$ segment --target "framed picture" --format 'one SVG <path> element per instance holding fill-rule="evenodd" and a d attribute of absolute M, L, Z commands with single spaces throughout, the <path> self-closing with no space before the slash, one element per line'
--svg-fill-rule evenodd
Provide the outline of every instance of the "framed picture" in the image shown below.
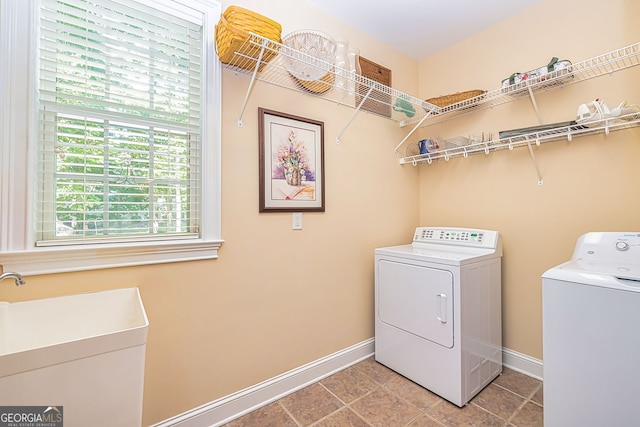
<path fill-rule="evenodd" d="M 294 212 L 311 211 L 324 212 L 324 122 L 317 121 L 259 107 L 259 212 L 270 212 L 275 211 Z"/>

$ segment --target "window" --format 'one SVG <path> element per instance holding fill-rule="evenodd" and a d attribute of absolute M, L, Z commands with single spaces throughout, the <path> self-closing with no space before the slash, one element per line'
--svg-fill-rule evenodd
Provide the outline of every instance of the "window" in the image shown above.
<path fill-rule="evenodd" d="M 220 70 L 213 46 L 213 28 L 220 13 L 220 4 L 204 0 L 125 1 L 121 0 L 1 0 L 1 36 L 2 114 L 2 162 L 0 262 L 4 268 L 28 274 L 209 258 L 217 257 L 220 241 Z"/>

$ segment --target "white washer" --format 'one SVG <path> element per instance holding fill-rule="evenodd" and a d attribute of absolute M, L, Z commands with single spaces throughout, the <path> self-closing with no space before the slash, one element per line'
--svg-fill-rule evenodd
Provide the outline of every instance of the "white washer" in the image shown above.
<path fill-rule="evenodd" d="M 489 230 L 431 227 L 417 227 L 411 244 L 375 249 L 375 360 L 459 406 L 463 406 L 502 371 L 501 300 L 501 240 L 498 232 Z"/>
<path fill-rule="evenodd" d="M 640 378 L 640 232 L 595 232 L 582 235 L 578 240 L 571 260 L 549 270 L 542 275 L 543 300 L 544 419 L 545 427 L 579 426 L 584 427 L 619 426 L 626 427 L 639 425 L 638 405 Z"/>

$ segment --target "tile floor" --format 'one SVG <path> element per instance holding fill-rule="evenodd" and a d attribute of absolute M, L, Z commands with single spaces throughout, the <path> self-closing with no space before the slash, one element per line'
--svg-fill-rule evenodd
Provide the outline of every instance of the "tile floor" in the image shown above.
<path fill-rule="evenodd" d="M 543 426 L 542 382 L 507 368 L 503 368 L 503 373 L 482 391 L 465 407 L 459 408 L 380 364 L 371 357 L 361 362 L 224 425 L 226 427 L 299 427 L 303 426 L 324 427 L 434 427 L 489 426 L 512 427 Z"/>

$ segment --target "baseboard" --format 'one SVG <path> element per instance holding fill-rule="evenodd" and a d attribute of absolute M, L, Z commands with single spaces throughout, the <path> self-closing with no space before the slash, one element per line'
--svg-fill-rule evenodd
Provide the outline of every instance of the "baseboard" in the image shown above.
<path fill-rule="evenodd" d="M 270 403 L 361 361 L 374 354 L 374 339 L 372 338 L 290 371 L 253 386 L 219 399 L 156 424 L 151 427 L 217 427 L 256 409 Z M 542 361 L 503 347 L 503 365 L 514 370 L 542 381 Z"/>
<path fill-rule="evenodd" d="M 363 360 L 374 354 L 374 338 L 362 342 L 258 384 L 209 403 L 154 425 L 153 427 L 213 427 L 222 425 L 234 419 L 296 391 Z"/>
<path fill-rule="evenodd" d="M 503 365 L 509 368 L 542 381 L 543 379 L 543 361 L 521 353 L 503 347 Z"/>

